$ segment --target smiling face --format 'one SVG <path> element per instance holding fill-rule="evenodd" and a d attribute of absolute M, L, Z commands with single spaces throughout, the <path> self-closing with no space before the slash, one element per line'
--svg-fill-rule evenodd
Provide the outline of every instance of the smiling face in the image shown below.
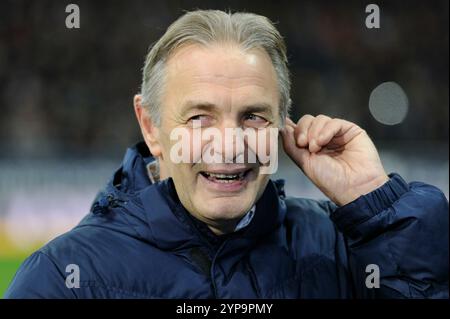
<path fill-rule="evenodd" d="M 194 216 L 209 225 L 212 230 L 219 234 L 232 231 L 237 223 L 254 204 L 263 192 L 270 176 L 260 173 L 260 163 L 224 163 L 207 164 L 203 161 L 199 163 L 174 163 L 169 155 L 176 141 L 170 139 L 171 132 L 178 127 L 187 130 L 192 138 L 195 131 L 213 128 L 224 135 L 227 128 L 253 129 L 256 135 L 267 134 L 268 129 L 279 127 L 279 94 L 275 70 L 268 55 L 262 50 L 254 50 L 244 51 L 236 46 L 219 44 L 208 47 L 192 44 L 177 49 L 169 58 L 166 65 L 166 75 L 161 106 L 161 122 L 159 128 L 140 120 L 142 131 L 152 154 L 159 157 L 162 178 L 172 177 L 178 195 L 185 208 Z M 224 154 L 233 154 L 234 160 L 237 155 L 235 151 L 228 152 L 227 148 L 236 146 L 225 142 L 225 137 L 219 147 L 215 146 L 214 151 L 225 158 Z M 190 152 L 200 149 L 204 151 L 207 140 L 198 142 L 190 139 Z M 257 153 L 257 142 L 251 144 L 246 139 L 244 155 L 250 149 Z M 193 124 L 201 123 L 199 127 Z"/>

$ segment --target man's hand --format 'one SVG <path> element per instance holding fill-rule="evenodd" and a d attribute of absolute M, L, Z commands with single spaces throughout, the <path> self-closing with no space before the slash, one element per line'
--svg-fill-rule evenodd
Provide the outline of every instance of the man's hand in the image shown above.
<path fill-rule="evenodd" d="M 302 170 L 311 181 L 328 197 L 339 206 L 347 204 L 362 195 L 369 193 L 382 185 L 390 179 L 385 172 L 376 149 L 366 132 L 355 124 L 341 119 L 335 119 L 322 115 L 315 117 L 311 115 L 304 115 L 296 124 L 287 118 L 285 128 L 281 132 L 284 149 L 289 156 Z"/>

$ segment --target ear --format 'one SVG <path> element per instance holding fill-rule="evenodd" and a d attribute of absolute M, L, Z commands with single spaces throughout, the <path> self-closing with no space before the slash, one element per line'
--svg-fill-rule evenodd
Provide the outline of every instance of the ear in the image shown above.
<path fill-rule="evenodd" d="M 142 95 L 138 94 L 134 96 L 133 102 L 135 113 L 140 126 L 143 137 L 147 146 L 154 157 L 160 157 L 162 152 L 161 147 L 159 140 L 159 130 L 154 124 L 148 112 L 142 105 Z"/>

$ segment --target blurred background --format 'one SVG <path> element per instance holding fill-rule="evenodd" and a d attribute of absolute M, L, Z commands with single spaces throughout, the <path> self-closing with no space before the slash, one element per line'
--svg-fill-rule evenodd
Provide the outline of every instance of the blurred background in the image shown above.
<path fill-rule="evenodd" d="M 166 1 L 72 1 L 80 7 L 81 26 L 78 30 L 65 27 L 67 1 L 0 1 L 0 297 L 21 261 L 37 248 L 56 236 L 74 227 L 87 212 L 94 197 L 120 163 L 126 149 L 141 138 L 132 107 L 132 96 L 140 90 L 141 70 L 148 47 L 162 35 L 169 24 L 185 11 L 198 8 L 253 12 L 264 15 L 274 21 L 287 42 L 292 78 L 293 119 L 297 119 L 303 114 L 324 114 L 353 121 L 365 128 L 377 146 L 387 171 L 400 173 L 407 181 L 419 180 L 434 184 L 449 194 L 448 148 L 449 128 L 448 1 L 377 1 L 380 11 L 380 29 L 366 28 L 366 6 L 373 1 Z M 323 198 L 321 194 L 282 153 L 276 177 L 287 177 L 287 193 L 293 196 Z M 383 82 L 391 82 L 377 90 L 373 91 Z"/>

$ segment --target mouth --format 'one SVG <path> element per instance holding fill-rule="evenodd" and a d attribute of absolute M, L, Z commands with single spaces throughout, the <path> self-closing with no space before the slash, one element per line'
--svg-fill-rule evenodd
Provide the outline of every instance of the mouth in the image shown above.
<path fill-rule="evenodd" d="M 236 181 L 240 181 L 244 180 L 246 176 L 250 173 L 251 169 L 247 169 L 247 170 L 239 172 L 227 173 L 216 173 L 204 171 L 203 171 L 199 173 L 207 179 L 214 182 L 221 183 L 232 183 Z"/>
<path fill-rule="evenodd" d="M 254 171 L 250 168 L 243 169 L 230 171 L 202 171 L 198 174 L 202 177 L 202 179 L 206 184 L 210 188 L 217 191 L 234 191 L 232 192 L 240 191 L 243 189 L 250 179 L 251 172 Z"/>

